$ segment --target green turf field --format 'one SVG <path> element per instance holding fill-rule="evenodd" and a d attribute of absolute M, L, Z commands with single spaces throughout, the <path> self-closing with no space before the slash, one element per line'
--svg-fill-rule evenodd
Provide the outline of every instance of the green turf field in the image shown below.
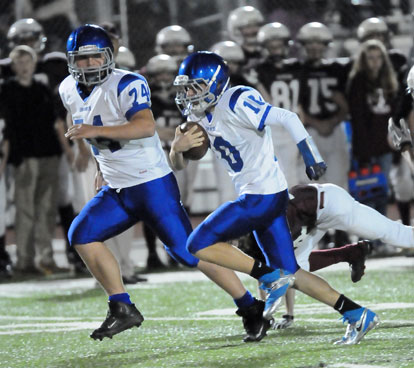
<path fill-rule="evenodd" d="M 233 368 L 284 367 L 345 367 L 349 368 L 396 367 L 414 367 L 414 268 L 405 266 L 382 271 L 370 270 L 358 284 L 352 284 L 348 271 L 336 271 L 322 274 L 333 286 L 359 302 L 370 307 L 378 313 L 382 321 L 378 328 L 370 332 L 358 346 L 336 347 L 331 343 L 340 338 L 345 330 L 338 313 L 301 294 L 297 298 L 296 322 L 292 328 L 282 331 L 271 331 L 260 343 L 242 343 L 243 330 L 240 318 L 234 314 L 235 307 L 231 299 L 213 284 L 207 281 L 183 282 L 172 282 L 175 273 L 170 273 L 169 282 L 147 283 L 129 288 L 130 294 L 146 319 L 139 329 L 135 328 L 100 342 L 89 339 L 89 333 L 101 323 L 106 314 L 106 298 L 100 289 L 81 286 L 76 286 L 76 280 L 62 288 L 57 281 L 50 282 L 30 283 L 25 290 L 23 283 L 0 286 L 0 367 L 162 367 L 229 367 Z M 255 282 L 246 278 L 246 285 L 254 292 Z M 195 273 L 188 273 L 184 278 L 189 281 Z M 283 314 L 281 309 L 276 316 Z"/>

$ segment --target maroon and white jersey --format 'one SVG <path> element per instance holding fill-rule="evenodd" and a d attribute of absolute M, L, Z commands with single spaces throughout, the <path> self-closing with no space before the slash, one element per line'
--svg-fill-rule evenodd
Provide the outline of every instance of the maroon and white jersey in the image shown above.
<path fill-rule="evenodd" d="M 307 184 L 293 187 L 289 192 L 295 197 L 290 200 L 287 214 L 289 223 L 294 241 L 295 253 L 298 263 L 304 270 L 309 270 L 309 255 L 318 242 L 329 229 L 341 230 L 357 236 L 362 239 L 374 240 L 378 239 L 387 244 L 399 247 L 414 248 L 414 228 L 389 219 L 370 207 L 359 203 L 343 189 L 333 184 Z"/>

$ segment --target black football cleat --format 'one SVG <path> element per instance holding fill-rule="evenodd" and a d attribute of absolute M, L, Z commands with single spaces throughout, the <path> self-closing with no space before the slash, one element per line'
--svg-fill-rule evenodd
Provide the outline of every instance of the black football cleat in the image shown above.
<path fill-rule="evenodd" d="M 141 314 L 135 306 L 135 304 L 128 304 L 121 302 L 113 301 L 109 301 L 109 310 L 106 319 L 98 329 L 94 330 L 90 336 L 92 339 L 101 341 L 105 337 L 112 338 L 112 336 L 135 326 L 138 327 L 141 325 L 144 320 L 143 316 Z"/>
<path fill-rule="evenodd" d="M 364 274 L 365 266 L 365 262 L 367 257 L 372 251 L 372 243 L 367 240 L 360 240 L 356 245 L 359 249 L 359 255 L 354 261 L 350 262 L 351 274 L 351 280 L 355 283 L 361 280 L 361 279 Z"/>
<path fill-rule="evenodd" d="M 265 336 L 268 329 L 273 325 L 274 321 L 273 319 L 268 320 L 263 317 L 263 313 L 265 305 L 265 302 L 260 300 L 255 299 L 254 304 L 248 307 L 240 308 L 236 311 L 236 314 L 242 317 L 242 321 L 246 332 L 246 336 L 243 339 L 244 342 L 252 342 L 259 341 Z"/>

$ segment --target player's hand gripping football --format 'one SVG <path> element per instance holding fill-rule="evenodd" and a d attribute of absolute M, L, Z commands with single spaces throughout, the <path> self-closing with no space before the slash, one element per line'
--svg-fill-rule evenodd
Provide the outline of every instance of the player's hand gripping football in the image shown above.
<path fill-rule="evenodd" d="M 317 180 L 325 173 L 327 169 L 327 165 L 322 161 L 306 167 L 306 173 L 309 179 L 312 180 Z"/>
<path fill-rule="evenodd" d="M 198 126 L 194 126 L 187 131 L 183 133 L 180 128 L 178 125 L 175 131 L 175 137 L 172 143 L 172 149 L 177 153 L 181 153 L 187 151 L 192 148 L 202 146 L 204 139 L 202 131 L 196 132 Z"/>

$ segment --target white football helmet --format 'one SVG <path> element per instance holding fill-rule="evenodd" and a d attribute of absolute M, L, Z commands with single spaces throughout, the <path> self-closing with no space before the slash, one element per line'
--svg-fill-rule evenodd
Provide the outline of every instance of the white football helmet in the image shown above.
<path fill-rule="evenodd" d="M 178 66 L 175 59 L 169 55 L 165 54 L 162 54 L 151 57 L 148 61 L 146 65 L 146 72 L 150 75 L 154 75 L 159 74 L 164 72 L 176 74 L 178 70 Z"/>
<path fill-rule="evenodd" d="M 217 54 L 223 58 L 227 62 L 244 63 L 245 59 L 244 53 L 242 49 L 239 45 L 232 41 L 223 41 L 215 44 L 211 47 L 211 51 Z"/>
<path fill-rule="evenodd" d="M 173 103 L 175 96 L 175 89 L 173 85 L 174 79 L 178 71 L 178 65 L 175 57 L 165 54 L 160 54 L 149 59 L 146 65 L 146 74 L 152 90 L 153 96 L 156 96 L 168 104 Z"/>
<path fill-rule="evenodd" d="M 135 67 L 136 63 L 135 58 L 133 54 L 130 50 L 130 49 L 124 46 L 120 46 L 118 49 L 118 52 L 115 58 L 115 62 L 118 68 L 123 69 L 129 70 L 133 70 Z"/>
<path fill-rule="evenodd" d="M 387 25 L 383 19 L 375 17 L 373 17 L 364 20 L 358 27 L 357 32 L 357 37 L 360 42 L 362 42 L 370 38 L 377 36 L 382 36 L 386 40 L 389 30 Z"/>
<path fill-rule="evenodd" d="M 251 6 L 245 6 L 234 9 L 230 14 L 227 21 L 227 27 L 230 38 L 242 46 L 246 42 L 241 31 L 243 27 L 251 26 L 255 26 L 259 27 L 263 24 L 264 20 L 263 16 L 259 10 Z"/>
<path fill-rule="evenodd" d="M 317 41 L 322 43 L 329 44 L 333 39 L 332 33 L 328 27 L 321 23 L 317 22 L 311 22 L 306 24 L 300 28 L 296 37 L 297 41 L 304 43 L 313 41 Z"/>
<path fill-rule="evenodd" d="M 263 26 L 260 29 L 257 36 L 257 40 L 264 50 L 267 55 L 268 60 L 272 60 L 273 62 L 278 63 L 288 56 L 289 50 L 289 46 L 292 42 L 291 39 L 291 35 L 289 29 L 284 25 L 278 22 L 273 22 L 275 23 L 270 23 Z"/>
<path fill-rule="evenodd" d="M 44 34 L 43 27 L 35 19 L 31 18 L 25 18 L 17 21 L 11 25 L 7 33 L 7 38 L 9 42 L 9 48 L 11 49 L 18 45 L 27 45 L 31 47 L 38 53 L 44 50 L 47 39 Z"/>
<path fill-rule="evenodd" d="M 283 24 L 278 22 L 274 22 L 265 25 L 261 27 L 258 33 L 257 37 L 260 44 L 264 45 L 267 41 L 276 40 L 290 41 L 291 35 L 289 29 Z"/>
<path fill-rule="evenodd" d="M 159 31 L 156 36 L 155 48 L 156 54 L 167 54 L 173 56 L 185 56 L 193 51 L 192 39 L 188 31 L 184 28 L 178 25 L 172 25 L 164 28 Z M 177 45 L 183 48 L 175 48 Z"/>

